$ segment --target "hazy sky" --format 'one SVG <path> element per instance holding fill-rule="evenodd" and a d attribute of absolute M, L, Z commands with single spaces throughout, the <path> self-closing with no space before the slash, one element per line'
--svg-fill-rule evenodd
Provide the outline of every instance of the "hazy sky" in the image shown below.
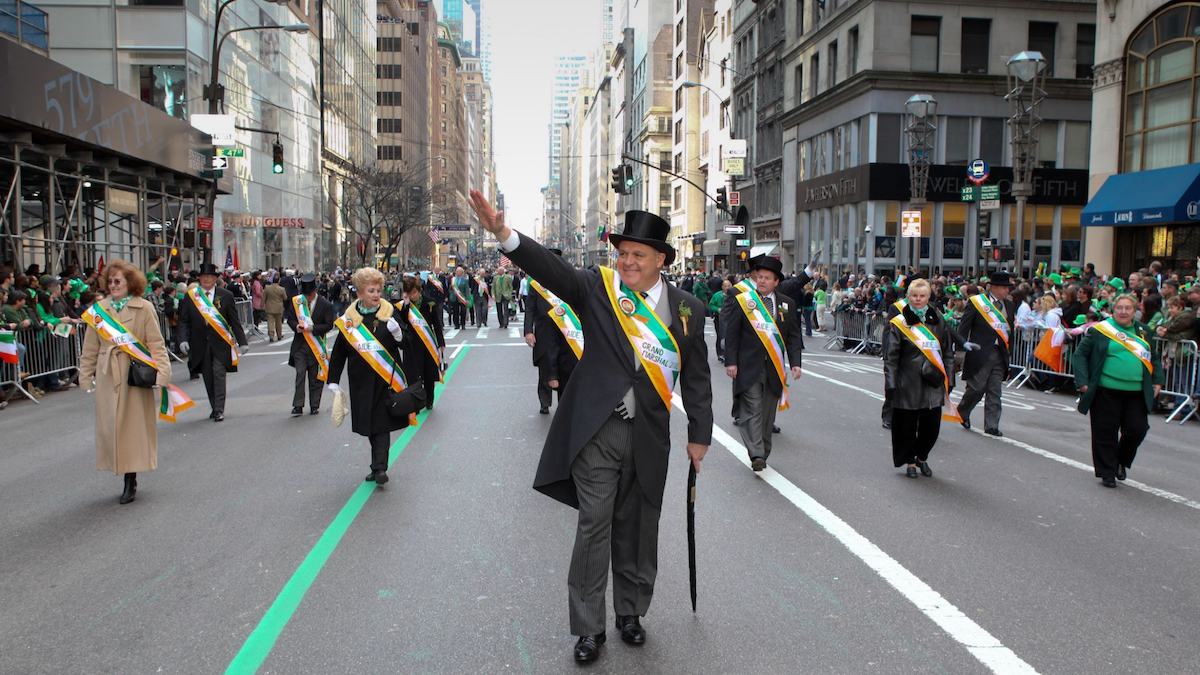
<path fill-rule="evenodd" d="M 492 68 L 494 148 L 499 189 L 506 196 L 507 224 L 532 234 L 534 219 L 541 216 L 541 188 L 545 186 L 548 176 L 550 101 L 555 56 L 593 53 L 600 45 L 600 0 L 483 0 L 482 9 L 484 26 L 489 26 L 492 37 Z"/>

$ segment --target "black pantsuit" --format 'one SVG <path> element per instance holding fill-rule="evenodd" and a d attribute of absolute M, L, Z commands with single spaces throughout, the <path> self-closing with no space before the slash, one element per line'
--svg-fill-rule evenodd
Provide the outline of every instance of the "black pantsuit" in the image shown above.
<path fill-rule="evenodd" d="M 1097 391 L 1091 405 L 1090 414 L 1093 459 L 1096 477 L 1111 478 L 1117 475 L 1118 466 L 1131 467 L 1138 448 L 1149 430 L 1148 412 L 1142 391 L 1123 391 L 1097 386 Z"/>
<path fill-rule="evenodd" d="M 295 375 L 295 382 L 293 402 L 293 408 L 303 408 L 305 400 L 305 381 L 307 377 L 308 398 L 311 410 L 317 410 L 320 406 L 324 383 L 317 379 L 320 371 L 318 360 L 309 350 L 308 352 L 297 352 L 292 358 Z"/>
<path fill-rule="evenodd" d="M 894 466 L 898 467 L 912 463 L 928 461 L 929 454 L 938 439 L 941 423 L 942 407 L 928 409 L 914 410 L 896 408 L 892 410 L 892 423 L 891 432 Z"/>

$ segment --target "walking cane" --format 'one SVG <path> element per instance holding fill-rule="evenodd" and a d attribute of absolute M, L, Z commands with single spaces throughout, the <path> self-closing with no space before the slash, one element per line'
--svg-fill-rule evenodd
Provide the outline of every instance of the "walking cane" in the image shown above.
<path fill-rule="evenodd" d="M 697 588 L 695 530 L 696 469 L 689 459 L 689 472 L 687 486 L 687 527 L 690 583 L 690 593 L 693 612 L 696 612 Z"/>

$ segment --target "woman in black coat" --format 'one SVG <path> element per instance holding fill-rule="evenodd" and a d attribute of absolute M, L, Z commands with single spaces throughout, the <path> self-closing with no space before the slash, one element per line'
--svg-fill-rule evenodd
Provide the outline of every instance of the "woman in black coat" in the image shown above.
<path fill-rule="evenodd" d="M 885 356 L 885 387 L 893 405 L 891 432 L 894 464 L 897 468 L 907 463 L 907 476 L 915 478 L 920 474 L 930 478 L 933 474 L 927 462 L 928 456 L 939 435 L 943 406 L 947 399 L 947 377 L 952 378 L 954 361 L 952 337 L 947 324 L 929 304 L 931 286 L 923 279 L 918 279 L 909 284 L 907 295 L 908 304 L 889 326 Z M 931 347 L 941 358 L 946 374 L 895 324 L 900 321 L 925 340 L 924 328 L 937 340 Z M 954 387 L 951 379 L 948 386 Z"/>
<path fill-rule="evenodd" d="M 330 357 L 327 389 L 337 394 L 343 369 L 348 369 L 352 431 L 369 438 L 371 450 L 371 471 L 364 480 L 383 485 L 388 481 L 387 472 L 391 442 L 391 432 L 408 427 L 408 418 L 391 415 L 387 407 L 390 384 L 370 365 L 366 359 L 347 339 L 340 326 Z M 382 273 L 372 268 L 361 268 L 354 273 L 353 280 L 358 299 L 349 306 L 340 320 L 346 328 L 364 325 L 400 368 L 406 380 L 410 379 L 412 350 L 402 355 L 402 349 L 407 343 L 405 332 L 407 322 L 397 321 L 395 306 L 381 299 L 385 280 Z"/>
<path fill-rule="evenodd" d="M 412 356 L 411 361 L 414 366 L 414 373 L 422 378 L 425 392 L 425 409 L 433 410 L 435 387 L 440 378 L 439 363 L 428 350 L 416 327 L 412 325 L 412 311 L 415 306 L 430 328 L 435 349 L 442 350 L 445 345 L 443 333 L 431 314 L 435 304 L 431 301 L 421 308 L 423 296 L 423 283 L 419 277 L 407 276 L 402 279 L 402 302 L 397 308 L 403 320 L 407 342 L 405 348 Z"/>

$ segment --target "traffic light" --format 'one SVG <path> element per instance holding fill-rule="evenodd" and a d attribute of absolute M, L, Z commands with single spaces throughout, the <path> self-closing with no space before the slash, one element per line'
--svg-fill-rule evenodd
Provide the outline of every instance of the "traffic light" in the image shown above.
<path fill-rule="evenodd" d="M 738 253 L 740 260 L 744 261 L 748 259 L 749 255 L 748 256 L 748 251 L 744 250 L 742 250 Z"/>
<path fill-rule="evenodd" d="M 613 190 L 616 194 L 625 194 L 624 185 L 624 165 L 621 165 L 612 169 L 611 172 L 612 179 L 611 186 Z"/>
<path fill-rule="evenodd" d="M 633 170 L 631 165 L 627 164 L 623 164 L 622 166 L 624 189 L 624 194 L 631 194 L 634 184 Z"/>
<path fill-rule="evenodd" d="M 282 174 L 284 171 L 284 152 L 282 144 L 277 138 L 272 146 L 273 162 L 272 172 L 276 174 Z"/>
<path fill-rule="evenodd" d="M 717 188 L 717 194 L 716 201 L 718 210 L 722 212 L 727 212 L 729 205 L 727 195 L 727 188 L 724 186 Z"/>

